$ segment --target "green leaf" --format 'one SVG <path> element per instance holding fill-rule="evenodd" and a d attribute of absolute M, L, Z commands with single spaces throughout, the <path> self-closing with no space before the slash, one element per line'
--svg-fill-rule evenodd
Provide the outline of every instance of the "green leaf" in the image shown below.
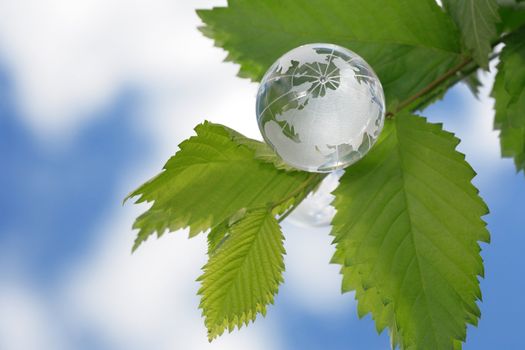
<path fill-rule="evenodd" d="M 247 212 L 247 208 L 243 208 L 234 214 L 229 218 L 221 223 L 213 227 L 208 234 L 208 254 L 209 256 L 213 255 L 219 246 L 221 246 L 228 236 L 228 233 L 231 226 L 240 220 L 245 216 Z M 290 200 L 295 201 L 295 197 Z"/>
<path fill-rule="evenodd" d="M 199 279 L 202 283 L 199 293 L 202 297 L 200 307 L 203 311 L 210 341 L 223 333 L 225 329 L 233 330 L 235 326 L 239 328 L 243 325 L 255 320 L 257 313 L 266 314 L 266 305 L 273 303 L 279 284 L 283 282 L 282 274 L 284 270 L 283 256 L 285 252 L 283 245 L 284 238 L 277 222 L 271 211 L 266 209 L 260 209 L 249 212 L 241 219 L 230 227 L 228 237 L 216 250 L 203 269 L 204 273 Z"/>
<path fill-rule="evenodd" d="M 195 127 L 197 135 L 181 143 L 179 152 L 168 161 L 161 173 L 131 193 L 129 197 L 139 196 L 137 202 L 154 202 L 150 209 L 136 219 L 133 228 L 140 229 L 133 250 L 156 231 L 159 237 L 167 230 L 172 231 L 186 227 L 190 227 L 190 236 L 226 222 L 240 210 L 274 205 L 282 208 L 282 203 L 292 203 L 307 193 L 323 175 L 294 171 L 280 171 L 271 164 L 255 159 L 253 149 L 235 141 L 232 135 L 233 131 L 221 125 L 206 122 Z"/>
<path fill-rule="evenodd" d="M 525 24 L 525 3 L 521 0 L 498 0 L 499 10 L 499 14 L 501 21 L 497 25 L 498 33 L 509 32 L 513 31 L 517 29 L 521 26 Z"/>
<path fill-rule="evenodd" d="M 474 97 L 479 98 L 479 91 L 482 86 L 482 84 L 479 78 L 479 72 L 475 71 L 464 78 L 463 82 L 465 83 L 471 92 L 474 96 Z"/>
<path fill-rule="evenodd" d="M 292 167 L 286 163 L 264 142 L 259 141 L 248 138 L 232 129 L 228 129 L 233 140 L 239 144 L 243 145 L 253 150 L 255 158 L 264 162 L 270 163 L 274 165 L 277 169 L 288 171 L 297 171 L 297 169 Z"/>
<path fill-rule="evenodd" d="M 420 90 L 460 61 L 459 37 L 454 24 L 442 11 L 433 0 L 384 0 L 380 1 L 342 0 L 270 0 L 264 1 L 230 0 L 228 7 L 209 10 L 199 10 L 198 14 L 205 24 L 201 29 L 204 34 L 215 40 L 216 45 L 230 51 L 227 59 L 241 64 L 239 76 L 259 80 L 270 65 L 284 53 L 303 44 L 317 42 L 334 43 L 353 50 L 367 60 L 381 79 L 388 105 L 405 99 Z"/>
<path fill-rule="evenodd" d="M 513 36 L 508 40 L 500 55 L 500 62 L 498 66 L 498 71 L 494 85 L 492 95 L 495 99 L 495 128 L 500 130 L 500 136 L 501 152 L 503 157 L 513 157 L 518 171 L 525 170 L 525 28 Z"/>
<path fill-rule="evenodd" d="M 476 174 L 455 148 L 460 141 L 437 124 L 428 124 L 424 118 L 405 113 L 396 115 L 396 120 L 387 122 L 379 141 L 364 159 L 346 171 L 334 193 L 337 212 L 332 224 L 336 252 L 332 261 L 342 265 L 343 291 L 355 290 L 359 315 L 372 314 L 378 330 L 389 327 L 393 342 L 405 349 L 452 349 L 466 339 L 466 323 L 476 324 L 480 314 L 476 301 L 481 299 L 478 277 L 483 275 L 483 266 L 478 241 L 489 242 L 489 234 L 481 217 L 489 212 L 470 181 Z"/>
<path fill-rule="evenodd" d="M 496 24 L 499 20 L 497 0 L 444 0 L 443 4 L 454 20 L 460 29 L 464 45 L 467 51 L 469 51 L 475 61 L 483 68 L 488 68 L 488 55 L 492 51 L 491 42 L 497 35 Z"/>

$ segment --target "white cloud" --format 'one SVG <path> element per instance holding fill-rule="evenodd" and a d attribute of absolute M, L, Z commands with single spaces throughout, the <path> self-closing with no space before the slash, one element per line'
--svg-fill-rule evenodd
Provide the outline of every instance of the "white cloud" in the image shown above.
<path fill-rule="evenodd" d="M 184 131 L 198 119 L 215 118 L 221 121 L 234 119 L 247 130 L 257 131 L 252 127 L 247 127 L 245 121 L 253 123 L 254 107 L 239 102 L 254 99 L 255 85 L 234 77 L 237 68 L 231 64 L 222 64 L 223 52 L 212 47 L 212 41 L 203 37 L 196 28 L 200 21 L 195 13 L 195 8 L 223 5 L 224 1 L 204 1 L 140 0 L 131 2 L 124 0 L 80 0 L 76 1 L 60 0 L 0 1 L 0 56 L 14 78 L 19 104 L 26 122 L 37 135 L 47 137 L 71 137 L 84 121 L 94 116 L 94 112 L 108 104 L 126 87 L 136 87 L 146 94 L 143 117 L 151 124 L 160 124 L 163 130 L 182 125 Z M 238 114 L 240 105 L 244 110 Z"/>
<path fill-rule="evenodd" d="M 341 295 L 341 278 L 339 265 L 329 264 L 335 249 L 331 243 L 333 238 L 329 234 L 331 227 L 303 227 L 284 223 L 283 228 L 286 238 L 286 246 L 287 253 L 285 261 L 286 265 L 285 282 L 291 300 L 310 312 L 321 315 L 336 315 L 340 313 L 348 313 L 355 314 L 352 309 L 355 305 L 352 293 Z"/>
<path fill-rule="evenodd" d="M 0 349 L 16 350 L 54 349 L 58 350 L 67 348 L 56 326 L 56 323 L 49 319 L 49 309 L 45 302 L 40 295 L 34 292 L 30 286 L 24 284 L 19 281 L 2 281 L 2 288 L 0 288 Z"/>

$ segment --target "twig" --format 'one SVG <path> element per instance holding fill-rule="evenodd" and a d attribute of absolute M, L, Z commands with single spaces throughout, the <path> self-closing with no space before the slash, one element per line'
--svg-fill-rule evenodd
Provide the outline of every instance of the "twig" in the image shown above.
<path fill-rule="evenodd" d="M 386 115 L 387 118 L 391 117 L 406 107 L 419 98 L 433 90 L 458 72 L 471 62 L 473 61 L 471 57 L 465 59 L 461 62 L 439 77 L 433 81 L 424 88 L 400 103 L 393 112 L 387 112 Z"/>
<path fill-rule="evenodd" d="M 421 97 L 432 91 L 450 78 L 454 76 L 469 64 L 473 62 L 472 57 L 468 57 L 437 78 L 422 89 L 413 95 L 404 100 L 396 107 L 394 111 L 390 111 L 386 113 L 386 117 L 390 118 Z M 497 45 L 504 42 L 521 31 L 525 26 L 522 26 L 514 31 L 503 35 L 490 44 L 493 48 Z M 466 72 L 469 72 L 460 79 L 456 79 L 448 86 L 450 87 L 481 67 L 477 64 L 476 64 Z M 490 60 L 491 60 L 498 56 L 498 53 L 491 55 Z"/>

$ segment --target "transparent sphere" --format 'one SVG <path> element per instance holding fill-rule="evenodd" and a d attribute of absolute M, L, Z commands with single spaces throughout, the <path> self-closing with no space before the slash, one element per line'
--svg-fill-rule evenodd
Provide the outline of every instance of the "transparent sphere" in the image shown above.
<path fill-rule="evenodd" d="M 373 70 L 360 56 L 345 48 L 331 44 L 308 44 L 294 49 L 285 54 L 272 65 L 263 78 L 258 91 L 256 108 L 258 124 L 264 139 L 285 162 L 298 169 L 314 172 L 327 172 L 349 166 L 363 157 L 374 144 L 383 127 L 385 114 L 383 89 L 379 80 Z"/>

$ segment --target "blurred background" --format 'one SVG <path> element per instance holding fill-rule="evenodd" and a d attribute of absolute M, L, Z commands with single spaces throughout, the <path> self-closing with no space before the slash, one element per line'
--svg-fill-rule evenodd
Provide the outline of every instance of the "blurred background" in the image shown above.
<path fill-rule="evenodd" d="M 205 119 L 227 125 L 249 136 L 260 139 L 254 114 L 257 84 L 235 77 L 238 66 L 221 62 L 227 54 L 198 32 L 199 21 L 193 9 L 224 5 L 223 1 L 141 0 L 0 0 L 0 350 L 66 349 L 389 349 L 388 334 L 378 335 L 369 316 L 359 321 L 352 294 L 341 295 L 338 266 L 328 264 L 333 251 L 328 227 L 310 227 L 288 221 L 283 224 L 287 248 L 285 282 L 266 318 L 259 317 L 254 325 L 224 336 L 209 345 L 198 307 L 197 278 L 206 259 L 205 235 L 189 240 L 183 231 L 166 235 L 160 240 L 151 239 L 134 254 L 130 253 L 135 234 L 131 229 L 132 220 L 148 206 L 120 205 L 124 195 L 160 170 L 168 157 L 176 152 L 178 143 L 192 135 L 192 128 Z M 487 275 L 483 282 L 482 318 L 478 328 L 470 328 L 465 349 L 523 349 L 522 315 L 525 310 L 525 247 L 525 176 L 515 172 L 512 160 L 500 159 L 497 133 L 492 131 L 493 103 L 484 87 L 478 100 L 461 84 L 423 114 L 433 121 L 441 122 L 463 140 L 459 147 L 479 174 L 474 181 L 492 211 L 486 217 L 492 236 L 492 244 L 482 246 Z M 492 84 L 495 67 L 481 78 L 488 87 Z"/>

